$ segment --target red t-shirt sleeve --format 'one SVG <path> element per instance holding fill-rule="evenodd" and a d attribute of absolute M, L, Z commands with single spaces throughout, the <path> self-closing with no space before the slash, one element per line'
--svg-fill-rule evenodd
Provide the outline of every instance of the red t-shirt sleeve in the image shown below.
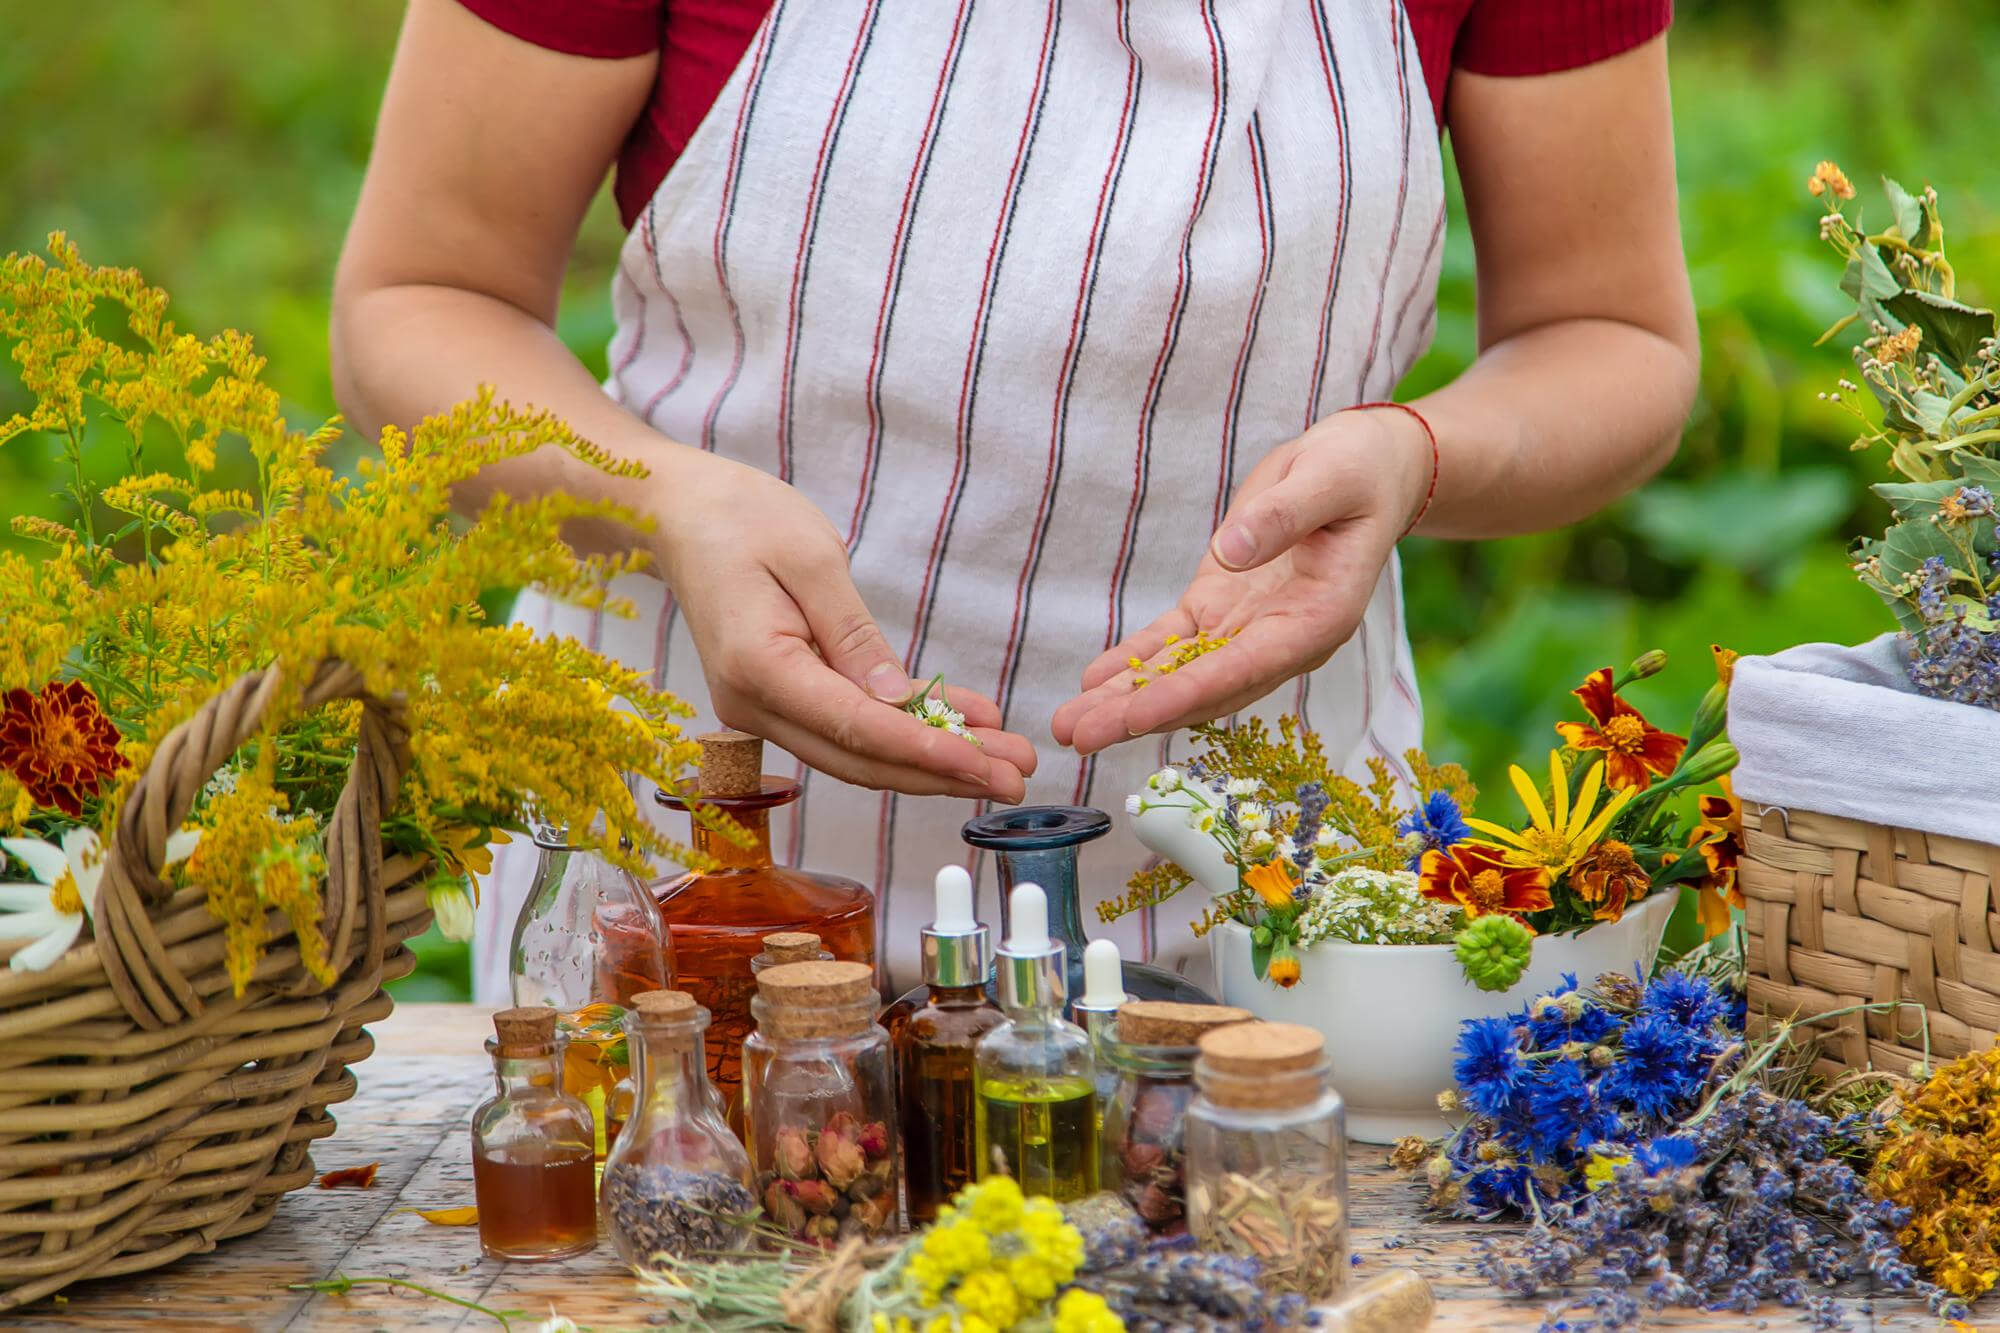
<path fill-rule="evenodd" d="M 1453 64 L 1472 73 L 1497 76 L 1522 76 L 1544 74 L 1591 64 L 1628 51 L 1662 33 L 1672 23 L 1672 0 L 1472 0 L 1453 48 Z"/>
<path fill-rule="evenodd" d="M 663 8 L 667 0 L 458 0 L 463 7 L 495 27 L 539 47 L 575 55 L 604 59 L 627 58 L 651 53 L 661 46 Z"/>

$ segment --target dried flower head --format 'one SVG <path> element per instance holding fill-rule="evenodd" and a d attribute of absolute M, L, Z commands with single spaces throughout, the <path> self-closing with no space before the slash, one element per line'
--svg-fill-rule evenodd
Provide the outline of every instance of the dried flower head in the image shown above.
<path fill-rule="evenodd" d="M 1831 201 L 1844 201 L 1854 198 L 1855 192 L 1852 183 L 1839 166 L 1830 160 L 1822 160 L 1817 165 L 1807 183 L 1808 192 L 1815 197 L 1827 197 Z"/>

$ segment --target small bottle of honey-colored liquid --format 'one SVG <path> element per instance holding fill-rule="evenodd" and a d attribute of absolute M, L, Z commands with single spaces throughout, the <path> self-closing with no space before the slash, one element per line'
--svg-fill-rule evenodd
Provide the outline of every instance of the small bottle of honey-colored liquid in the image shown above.
<path fill-rule="evenodd" d="M 557 1031 L 557 1013 L 549 1007 L 505 1009 L 494 1015 L 496 1036 L 485 1043 L 495 1065 L 496 1094 L 478 1107 L 472 1121 L 472 1158 L 482 1251 L 489 1257 L 509 1261 L 539 1261 L 565 1258 L 589 1251 L 596 1243 L 594 1124 L 587 1105 L 562 1090 L 561 1072 L 563 1040 Z"/>

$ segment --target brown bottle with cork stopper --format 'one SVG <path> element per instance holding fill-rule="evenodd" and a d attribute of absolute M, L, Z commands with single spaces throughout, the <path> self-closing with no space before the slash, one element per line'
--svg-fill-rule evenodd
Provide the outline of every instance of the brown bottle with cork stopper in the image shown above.
<path fill-rule="evenodd" d="M 557 1013 L 546 1006 L 507 1009 L 494 1014 L 496 1036 L 485 1043 L 495 1067 L 496 1094 L 478 1107 L 472 1121 L 472 1163 L 482 1251 L 489 1257 L 510 1261 L 538 1261 L 564 1258 L 590 1251 L 596 1240 L 594 1128 L 590 1112 L 580 1099 L 563 1093 L 560 1072 L 564 1040 L 557 1030 Z"/>
<path fill-rule="evenodd" d="M 770 812 L 799 798 L 800 782 L 762 773 L 763 740 L 742 732 L 722 731 L 700 735 L 701 756 L 697 789 L 693 795 L 660 791 L 660 804 L 685 811 L 692 801 L 727 813 L 748 836 L 740 843 L 694 822 L 691 845 L 716 865 L 713 871 L 685 874 L 652 887 L 674 944 L 677 983 L 713 1015 L 706 1046 L 710 1075 L 726 1104 L 739 1100 L 741 1044 L 749 1029 L 754 957 L 765 949 L 765 937 L 780 932 L 812 933 L 835 959 L 874 966 L 876 904 L 869 888 L 850 879 L 774 865 L 770 836 Z"/>

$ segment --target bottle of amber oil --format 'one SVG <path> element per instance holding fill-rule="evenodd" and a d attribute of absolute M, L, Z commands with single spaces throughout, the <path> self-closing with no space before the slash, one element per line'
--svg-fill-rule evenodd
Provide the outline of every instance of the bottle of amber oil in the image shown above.
<path fill-rule="evenodd" d="M 1007 1021 L 980 1039 L 975 1058 L 977 1089 L 976 1145 L 980 1178 L 1001 1173 L 1015 1177 L 1025 1193 L 1065 1202 L 1089 1196 L 1098 1189 L 1098 1124 L 1093 1043 L 1086 1031 L 1061 1016 L 1067 997 L 1067 963 L 1063 944 L 1049 937 L 1046 897 L 1037 885 L 1023 883 L 1012 888 L 1008 938 L 998 952 L 998 990 Z"/>
<path fill-rule="evenodd" d="M 922 956 L 925 982 L 898 1000 L 881 1018 L 896 1054 L 900 1121 L 904 1147 L 906 1203 L 910 1223 L 916 1227 L 934 1221 L 940 1208 L 975 1178 L 976 1124 L 975 1050 L 980 1039 L 1006 1019 L 988 998 L 985 989 L 992 958 L 989 931 L 973 917 L 973 881 L 962 866 L 943 867 L 936 876 L 934 921 L 922 931 Z"/>
<path fill-rule="evenodd" d="M 494 1062 L 497 1092 L 475 1110 L 472 1125 L 473 1172 L 482 1252 L 489 1258 L 528 1262 L 561 1259 L 588 1252 L 596 1243 L 594 1124 L 587 1105 L 562 1090 L 563 1039 L 557 1031 L 557 1013 L 549 1007 L 503 1009 L 494 1016 L 496 1035 L 485 1044 Z"/>

